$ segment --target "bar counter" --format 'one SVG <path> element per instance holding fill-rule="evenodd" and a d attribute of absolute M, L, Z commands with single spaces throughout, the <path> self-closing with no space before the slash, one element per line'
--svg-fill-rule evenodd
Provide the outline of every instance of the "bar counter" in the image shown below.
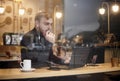
<path fill-rule="evenodd" d="M 68 70 L 61 69 L 59 70 L 49 70 L 48 67 L 41 68 L 37 68 L 35 71 L 31 72 L 21 72 L 20 68 L 14 68 L 4 69 L 0 69 L 0 80 L 16 79 L 20 79 L 33 78 L 41 78 L 50 77 L 65 76 L 76 75 L 87 74 L 102 73 L 116 71 L 120 71 L 120 64 L 119 67 L 111 67 L 111 64 L 109 63 L 101 63 L 103 64 L 98 64 L 98 66 L 86 66 L 78 68 L 76 68 Z"/>

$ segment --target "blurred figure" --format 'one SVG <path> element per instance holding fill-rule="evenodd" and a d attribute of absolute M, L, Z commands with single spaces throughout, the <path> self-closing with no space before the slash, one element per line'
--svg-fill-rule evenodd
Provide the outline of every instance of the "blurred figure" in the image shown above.
<path fill-rule="evenodd" d="M 52 55 L 52 45 L 54 44 L 55 40 L 55 36 L 52 32 L 51 29 L 52 31 L 51 27 L 52 29 L 52 21 L 49 15 L 47 14 L 49 13 L 44 12 L 40 12 L 36 14 L 35 19 L 35 27 L 24 35 L 21 41 L 21 45 L 22 47 L 21 52 L 21 56 L 22 60 L 27 59 L 31 59 L 32 61 L 32 66 L 36 68 L 39 67 L 46 66 L 46 61 L 49 61 L 50 60 L 49 57 L 50 52 Z"/>

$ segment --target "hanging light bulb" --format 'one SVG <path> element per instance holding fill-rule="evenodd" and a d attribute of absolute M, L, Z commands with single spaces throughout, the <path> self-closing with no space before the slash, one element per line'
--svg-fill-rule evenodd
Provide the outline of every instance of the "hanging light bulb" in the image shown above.
<path fill-rule="evenodd" d="M 25 9 L 24 8 L 20 8 L 19 11 L 19 15 L 24 15 L 25 11 Z"/>
<path fill-rule="evenodd" d="M 104 8 L 100 8 L 99 11 L 99 12 L 102 16 L 105 12 L 105 9 Z"/>
<path fill-rule="evenodd" d="M 0 14 L 3 14 L 5 10 L 5 9 L 2 5 L 2 0 L 1 1 L 0 10 Z"/>
<path fill-rule="evenodd" d="M 118 12 L 119 10 L 119 6 L 116 4 L 112 6 L 112 10 L 115 12 Z"/>
<path fill-rule="evenodd" d="M 3 14 L 5 10 L 6 9 L 2 6 L 0 6 L 0 14 Z"/>
<path fill-rule="evenodd" d="M 62 16 L 62 13 L 60 12 L 56 12 L 56 16 L 59 20 Z"/>

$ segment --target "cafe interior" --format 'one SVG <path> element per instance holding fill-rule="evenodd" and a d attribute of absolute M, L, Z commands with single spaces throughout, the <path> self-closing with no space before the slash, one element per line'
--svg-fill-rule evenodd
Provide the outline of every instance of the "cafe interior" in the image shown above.
<path fill-rule="evenodd" d="M 120 0 L 0 0 L 0 81 L 19 81 L 17 80 L 25 81 L 23 80 L 32 81 L 51 81 L 51 80 L 55 81 L 59 80 L 60 81 L 67 81 L 65 80 L 73 81 L 71 80 L 78 81 L 120 81 L 120 26 Z M 23 36 L 29 31 L 33 29 L 35 25 L 34 18 L 37 12 L 45 12 L 49 13 L 53 21 L 52 28 L 52 32 L 55 34 L 56 38 L 56 42 L 61 44 L 61 46 L 64 40 L 66 44 L 65 49 L 66 54 L 71 53 L 72 54 L 71 58 L 74 57 L 74 63 L 80 64 L 83 59 L 81 61 L 81 58 L 86 58 L 84 64 L 84 65 L 73 68 L 68 70 L 60 68 L 46 69 L 46 67 L 35 68 L 35 70 L 34 71 L 26 72 L 22 72 L 20 68 L 21 56 L 21 51 L 22 47 L 20 45 Z M 109 64 L 105 66 L 107 67 L 103 67 L 102 64 Z M 17 72 L 12 72 L 12 71 L 16 71 Z M 87 56 L 83 56 L 86 55 L 87 53 Z"/>

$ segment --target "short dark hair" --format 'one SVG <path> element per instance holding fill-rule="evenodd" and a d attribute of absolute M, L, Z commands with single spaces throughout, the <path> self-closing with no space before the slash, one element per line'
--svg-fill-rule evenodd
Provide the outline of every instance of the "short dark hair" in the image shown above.
<path fill-rule="evenodd" d="M 50 17 L 47 12 L 38 12 L 35 17 L 35 21 L 38 20 L 36 21 L 40 21 L 42 17 L 44 17 L 48 19 L 50 18 Z"/>

